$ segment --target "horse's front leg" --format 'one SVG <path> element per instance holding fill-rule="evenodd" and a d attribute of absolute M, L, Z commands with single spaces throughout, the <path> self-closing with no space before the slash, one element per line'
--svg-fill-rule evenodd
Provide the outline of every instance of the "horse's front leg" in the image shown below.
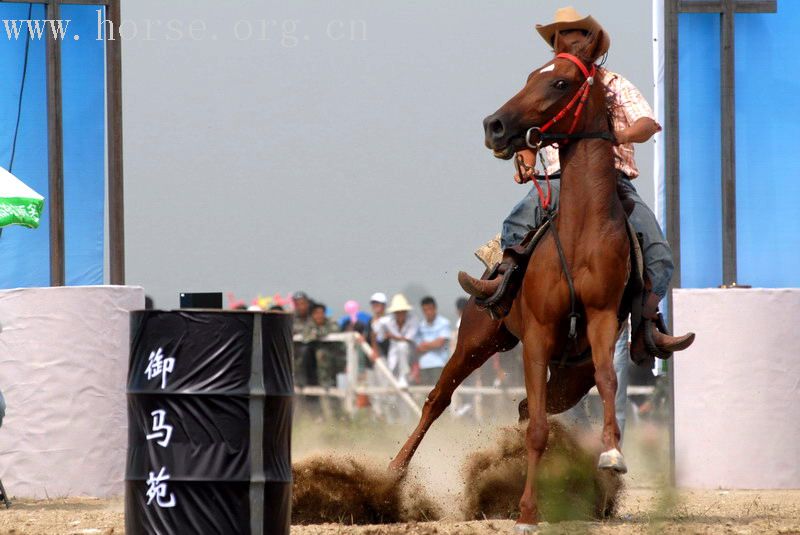
<path fill-rule="evenodd" d="M 605 469 L 612 469 L 622 473 L 628 472 L 625 462 L 619 447 L 620 431 L 616 418 L 615 399 L 617 387 L 617 380 L 613 364 L 614 349 L 617 337 L 618 321 L 615 310 L 605 310 L 587 309 L 587 335 L 591 346 L 595 372 L 595 380 L 603 405 L 604 414 L 602 438 L 604 450 L 599 459 L 598 468 Z"/>
<path fill-rule="evenodd" d="M 515 533 L 523 534 L 536 532 L 539 515 L 536 484 L 537 466 L 547 444 L 549 429 L 546 410 L 547 396 L 547 369 L 555 344 L 555 333 L 553 329 L 544 327 L 535 320 L 530 320 L 531 324 L 527 325 L 524 341 L 524 367 L 525 383 L 528 402 L 528 424 L 525 437 L 527 456 L 527 471 L 525 487 L 520 502 L 520 517 L 515 528 Z"/>
<path fill-rule="evenodd" d="M 470 374 L 484 363 L 495 353 L 511 349 L 518 343 L 517 339 L 506 330 L 501 321 L 492 320 L 489 315 L 479 309 L 471 298 L 463 313 L 455 350 L 452 356 L 446 364 L 434 388 L 426 398 L 419 423 L 390 464 L 390 470 L 403 473 L 428 429 L 450 404 L 453 392 Z"/>

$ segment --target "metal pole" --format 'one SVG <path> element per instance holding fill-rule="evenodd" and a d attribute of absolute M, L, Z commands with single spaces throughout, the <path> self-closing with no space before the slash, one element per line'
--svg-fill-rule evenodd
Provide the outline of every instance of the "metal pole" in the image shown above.
<path fill-rule="evenodd" d="M 722 216 L 723 284 L 729 285 L 737 281 L 737 258 L 736 203 L 735 112 L 735 56 L 734 35 L 735 11 L 734 0 L 724 0 L 721 16 L 721 148 Z"/>
<path fill-rule="evenodd" d="M 679 98 L 678 28 L 678 0 L 665 0 L 665 73 L 666 87 L 665 118 L 666 134 L 665 159 L 667 206 L 667 239 L 671 246 L 675 265 L 671 288 L 681 287 L 680 212 L 680 193 Z M 675 466 L 674 371 L 671 361 L 667 369 L 667 379 L 669 383 L 669 419 L 670 483 L 675 486 Z M 667 294 L 669 314 L 668 318 L 670 330 L 672 329 L 674 312 L 672 296 L 672 290 Z"/>
<path fill-rule="evenodd" d="M 50 286 L 63 286 L 65 282 L 64 200 L 63 185 L 63 135 L 62 112 L 61 44 L 55 35 L 50 34 L 46 38 L 46 70 L 48 133 L 48 190 L 50 245 Z M 57 0 L 48 0 L 46 7 L 46 19 L 57 21 L 60 17 L 60 7 Z"/>
<path fill-rule="evenodd" d="M 108 165 L 109 259 L 110 283 L 114 285 L 125 285 L 125 250 L 124 217 L 123 164 L 122 99 L 121 51 L 121 41 L 119 30 L 121 20 L 120 0 L 110 0 L 106 10 L 107 17 L 111 24 L 110 33 L 106 38 L 107 100 L 107 129 Z"/>

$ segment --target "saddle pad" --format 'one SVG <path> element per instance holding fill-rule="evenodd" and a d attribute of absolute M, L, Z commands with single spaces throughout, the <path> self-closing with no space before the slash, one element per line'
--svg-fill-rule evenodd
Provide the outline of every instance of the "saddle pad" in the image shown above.
<path fill-rule="evenodd" d="M 501 234 L 496 234 L 493 238 L 474 251 L 475 256 L 490 270 L 497 264 L 501 262 L 503 257 L 503 251 L 501 247 Z M 523 240 L 522 244 L 531 244 L 535 247 L 546 232 L 549 227 L 549 222 L 544 222 L 535 232 L 532 237 L 530 232 Z"/>

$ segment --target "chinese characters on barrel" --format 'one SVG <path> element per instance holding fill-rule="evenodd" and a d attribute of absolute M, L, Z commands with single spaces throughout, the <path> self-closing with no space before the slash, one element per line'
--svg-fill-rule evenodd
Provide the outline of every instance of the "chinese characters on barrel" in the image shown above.
<path fill-rule="evenodd" d="M 148 365 L 145 371 L 148 380 L 151 380 L 156 377 L 161 376 L 161 389 L 163 390 L 166 386 L 168 375 L 173 371 L 175 359 L 172 357 L 164 358 L 163 353 L 163 348 L 158 348 L 159 350 L 151 352 L 148 361 Z"/>
<path fill-rule="evenodd" d="M 148 488 L 146 492 L 148 507 L 154 502 L 159 508 L 173 508 L 176 504 L 175 494 L 169 492 L 167 482 L 171 478 L 163 465 L 157 475 L 153 472 L 149 472 L 149 476 L 147 482 Z M 149 381 L 160 377 L 162 390 L 166 388 L 168 377 L 174 369 L 175 359 L 171 357 L 164 358 L 163 348 L 159 347 L 156 351 L 151 352 L 148 359 L 148 364 L 144 372 Z M 166 422 L 167 412 L 161 408 L 150 412 L 153 419 L 151 432 L 145 436 L 148 441 L 158 439 L 155 443 L 164 448 L 168 447 L 174 428 Z"/>
<path fill-rule="evenodd" d="M 149 472 L 149 476 L 147 481 L 148 489 L 146 494 L 148 498 L 147 504 L 148 506 L 155 500 L 157 505 L 162 508 L 170 508 L 176 506 L 175 494 L 169 493 L 169 500 L 165 500 L 168 491 L 166 482 L 171 477 L 166 472 L 166 468 L 162 467 L 157 476 L 153 472 Z"/>
<path fill-rule="evenodd" d="M 151 412 L 151 416 L 153 417 L 152 432 L 146 436 L 147 441 L 159 438 L 161 438 L 156 442 L 165 449 L 168 445 L 172 434 L 173 428 L 172 426 L 165 423 L 166 417 L 166 410 L 156 410 Z"/>

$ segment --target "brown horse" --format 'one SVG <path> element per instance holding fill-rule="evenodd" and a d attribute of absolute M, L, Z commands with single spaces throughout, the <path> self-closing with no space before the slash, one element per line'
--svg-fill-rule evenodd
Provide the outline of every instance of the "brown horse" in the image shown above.
<path fill-rule="evenodd" d="M 629 245 L 623 208 L 618 197 L 605 90 L 602 84 L 586 77 L 592 73 L 602 35 L 590 35 L 584 45 L 572 50 L 556 50 L 573 57 L 560 56 L 530 75 L 523 89 L 484 121 L 487 147 L 498 157 L 508 159 L 529 143 L 536 143 L 537 128 L 559 116 L 551 130 L 554 135 L 573 131 L 573 139 L 560 144 L 561 178 L 560 211 L 554 222 L 572 278 L 580 316 L 577 341 L 568 341 L 570 292 L 552 231 L 547 233 L 538 245 L 525 272 L 523 283 L 509 314 L 500 321 L 493 320 L 471 300 L 463 316 L 455 351 L 427 400 L 419 423 L 389 467 L 403 472 L 428 429 L 449 404 L 454 389 L 495 352 L 508 350 L 521 340 L 524 347 L 524 370 L 529 418 L 526 439 L 529 467 L 516 531 L 524 533 L 532 531 L 539 520 L 535 484 L 536 467 L 548 440 L 547 412 L 556 413 L 571 407 L 596 383 L 604 405 L 603 447 L 598 467 L 625 471 L 624 461 L 619 450 L 619 430 L 615 416 L 616 378 L 613 367 L 613 354 L 619 326 L 617 314 L 630 268 Z M 590 347 L 592 358 L 586 365 L 563 369 L 551 364 L 551 359 L 571 348 L 576 354 Z M 588 97 L 580 115 L 560 114 L 588 83 Z"/>

